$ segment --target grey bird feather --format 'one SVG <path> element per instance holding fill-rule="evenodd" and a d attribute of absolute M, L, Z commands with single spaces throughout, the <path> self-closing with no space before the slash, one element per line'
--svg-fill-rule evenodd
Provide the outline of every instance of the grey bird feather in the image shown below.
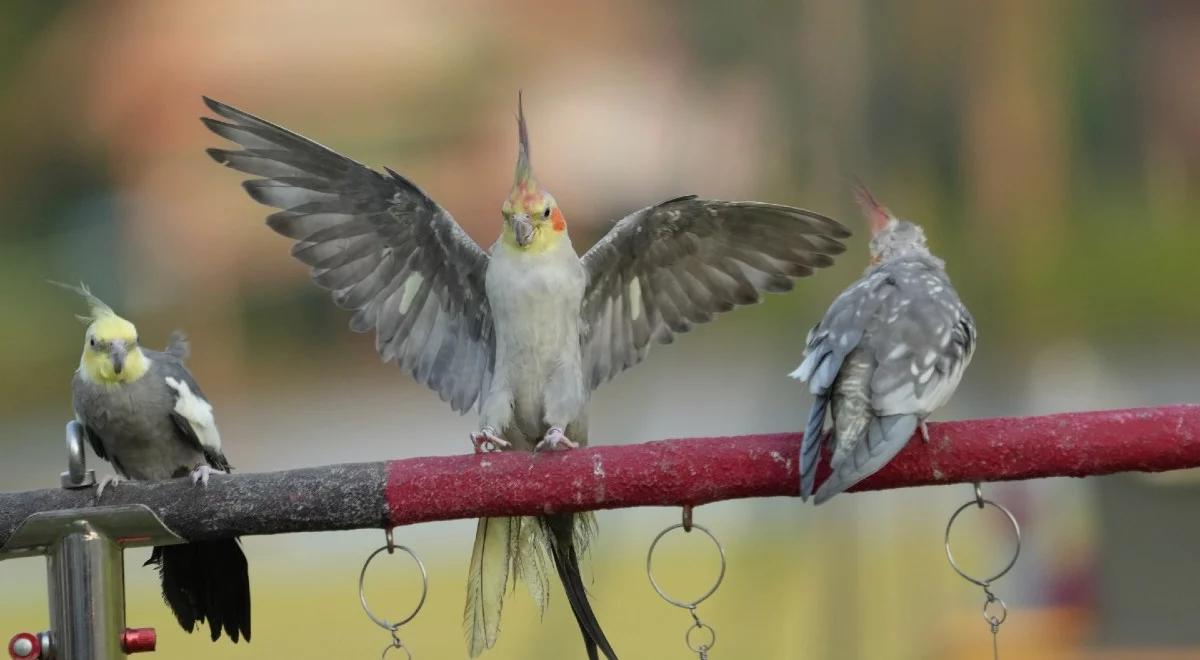
<path fill-rule="evenodd" d="M 580 259 L 570 242 L 560 208 L 533 178 L 528 131 L 520 102 L 518 109 L 518 158 L 512 194 L 504 204 L 502 233 L 488 254 L 472 241 L 445 210 L 396 172 L 381 174 L 294 133 L 207 97 L 206 105 L 223 119 L 203 118 L 211 131 L 242 146 L 241 150 L 211 149 L 207 152 L 220 163 L 257 177 L 243 184 L 252 198 L 281 210 L 266 220 L 271 229 L 294 240 L 293 255 L 311 268 L 314 282 L 333 292 L 335 303 L 354 312 L 350 326 L 358 332 L 375 328 L 379 353 L 440 394 L 456 411 L 480 410 L 480 430 L 473 439 L 516 451 L 587 444 L 586 408 L 592 389 L 645 358 L 652 342 L 669 343 L 675 336 L 736 306 L 758 302 L 763 292 L 789 291 L 794 280 L 831 264 L 850 232 L 830 218 L 789 206 L 680 197 L 631 213 Z M 556 515 L 530 519 L 488 519 L 479 521 L 468 577 L 468 600 L 463 616 L 472 657 L 496 643 L 503 596 L 510 578 L 525 581 L 540 610 L 547 596 L 546 557 L 554 564 L 582 633 L 589 658 L 616 657 L 589 605 L 577 565 L 593 526 L 591 515 Z"/>
<path fill-rule="evenodd" d="M 384 361 L 393 361 L 461 413 L 481 404 L 491 376 L 495 349 L 490 308 L 483 287 L 489 256 L 465 234 L 449 214 L 412 183 L 389 169 L 383 175 L 294 133 L 206 97 L 209 108 L 232 123 L 205 117 L 201 120 L 211 131 L 244 147 L 243 151 L 208 149 L 209 155 L 219 163 L 262 178 L 244 182 L 251 198 L 282 210 L 267 217 L 268 227 L 296 241 L 291 254 L 310 267 L 314 281 L 331 292 L 336 305 L 354 312 L 349 325 L 357 332 L 376 330 L 376 347 Z"/>
<path fill-rule="evenodd" d="M 801 498 L 812 496 L 825 419 L 832 417 L 832 476 L 816 491 L 815 503 L 822 503 L 879 470 L 901 450 L 924 419 L 950 399 L 976 349 L 976 323 L 951 284 L 942 262 L 929 251 L 921 227 L 897 218 L 877 202 L 863 187 L 858 196 L 872 224 L 871 265 L 860 279 L 840 294 L 808 336 L 804 359 L 791 376 L 807 383 L 814 398 L 800 451 Z"/>
<path fill-rule="evenodd" d="M 642 209 L 624 218 L 581 258 L 589 280 L 582 310 L 587 332 L 584 338 L 585 377 L 591 389 L 644 360 L 652 343 L 672 343 L 674 336 L 735 307 L 759 302 L 762 292 L 782 292 L 792 289 L 793 280 L 833 264 L 833 257 L 846 249 L 840 241 L 850 233 L 833 219 L 802 209 L 758 202 L 724 202 L 685 196 Z"/>

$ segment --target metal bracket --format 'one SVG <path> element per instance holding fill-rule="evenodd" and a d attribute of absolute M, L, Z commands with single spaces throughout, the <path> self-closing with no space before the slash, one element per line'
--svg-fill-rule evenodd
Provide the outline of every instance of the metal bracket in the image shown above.
<path fill-rule="evenodd" d="M 152 509 L 142 504 L 121 505 L 66 509 L 32 514 L 20 523 L 4 546 L 0 547 L 0 560 L 13 558 L 48 554 L 49 548 L 67 534 L 77 523 L 86 523 L 111 539 L 122 548 L 183 543 L 187 541 L 169 529 Z"/>
<path fill-rule="evenodd" d="M 23 520 L 0 550 L 0 559 L 36 555 L 46 555 L 51 630 L 41 639 L 39 655 L 64 660 L 118 660 L 128 653 L 153 650 L 155 643 L 154 631 L 147 629 L 129 629 L 125 628 L 123 550 L 128 547 L 183 543 L 184 539 L 170 530 L 150 508 L 142 504 L 78 508 L 36 513 Z"/>
<path fill-rule="evenodd" d="M 68 459 L 68 471 L 60 473 L 60 482 L 63 489 L 79 489 L 88 488 L 95 484 L 95 471 L 86 469 L 86 456 L 84 444 L 86 432 L 83 426 L 75 419 L 66 424 L 66 440 Z"/>

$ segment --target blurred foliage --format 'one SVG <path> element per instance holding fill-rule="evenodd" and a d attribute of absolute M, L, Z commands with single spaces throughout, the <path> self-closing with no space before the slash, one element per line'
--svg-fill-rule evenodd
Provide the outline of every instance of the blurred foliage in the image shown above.
<path fill-rule="evenodd" d="M 1195 187 L 1200 148 L 1194 133 L 1177 135 L 1157 117 L 1194 102 L 1195 86 L 1152 90 L 1164 51 L 1146 45 L 1170 37 L 1152 10 L 1132 3 L 1003 3 L 974 13 L 956 3 L 727 3 L 706 0 L 631 11 L 676 35 L 654 47 L 685 65 L 658 75 L 660 86 L 681 85 L 697 100 L 736 81 L 751 86 L 735 93 L 768 108 L 760 126 L 751 127 L 771 151 L 754 163 L 753 184 L 735 194 L 814 206 L 858 226 L 846 190 L 860 176 L 899 214 L 922 222 L 978 318 L 989 347 L 1009 352 L 1029 343 L 1067 337 L 1109 345 L 1190 341 L 1200 326 L 1200 270 L 1192 253 L 1200 235 Z M 200 163 L 190 145 L 207 140 L 196 125 L 180 123 L 183 138 L 153 125 L 175 122 L 166 108 L 197 109 L 193 95 L 163 108 L 95 109 L 126 93 L 146 95 L 115 68 L 98 66 L 115 50 L 106 35 L 122 22 L 156 19 L 133 6 L 105 15 L 101 4 L 13 3 L 0 9 L 0 118 L 0 138 L 11 147 L 0 171 L 0 290 L 9 312 L 0 328 L 0 365 L 26 376 L 0 386 L 2 405 L 19 407 L 47 399 L 60 387 L 78 342 L 78 330 L 67 321 L 73 302 L 39 284 L 47 277 L 83 279 L 148 325 L 215 332 L 229 359 L 213 371 L 235 379 L 275 353 L 300 350 L 311 360 L 334 359 L 346 349 L 345 316 L 288 264 L 286 281 L 259 277 L 256 252 L 237 248 L 248 234 L 228 235 L 229 245 L 206 247 L 245 255 L 208 277 L 188 258 L 208 254 L 145 232 L 158 223 L 186 222 L 169 216 L 130 222 L 143 197 L 164 194 L 137 172 L 187 158 L 179 176 L 225 177 L 219 204 L 211 195 L 181 203 L 209 203 L 217 214 L 242 201 L 228 174 Z M 506 46 L 500 30 L 449 21 L 437 80 L 392 86 L 385 95 L 401 105 L 389 112 L 379 101 L 364 122 L 327 96 L 274 75 L 258 94 L 287 94 L 304 101 L 292 115 L 272 117 L 287 124 L 313 114 L 330 138 L 341 136 L 356 157 L 373 156 L 404 171 L 458 182 L 446 206 L 492 207 L 506 180 L 502 171 L 489 181 L 456 170 L 488 138 L 510 89 L 551 75 L 523 70 L 520 60 L 538 55 Z M 857 241 L 836 271 L 774 310 L 799 306 L 816 314 L 822 296 L 839 288 L 862 264 Z M 179 44 L 178 77 L 200 91 L 214 86 L 189 68 L 185 54 L 209 49 L 203 32 Z M 584 220 L 650 203 L 615 189 Z M 560 78 L 538 84 L 568 95 L 590 81 Z M 582 249 L 608 225 L 586 224 L 575 231 Z M 260 63 L 265 70 L 286 67 L 286 44 Z M 419 63 L 395 62 L 402 78 L 420 78 Z M 1197 26 L 1199 10 L 1167 6 Z M 268 247 L 281 257 L 287 243 L 278 239 Z M 189 147 L 155 146 L 154 136 Z M 336 84 L 356 92 L 353 76 Z M 589 60 L 563 53 L 566 62 Z"/>

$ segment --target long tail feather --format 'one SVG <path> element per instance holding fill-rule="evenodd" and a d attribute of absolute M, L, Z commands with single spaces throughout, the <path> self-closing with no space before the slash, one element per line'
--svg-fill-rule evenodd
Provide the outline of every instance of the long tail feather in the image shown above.
<path fill-rule="evenodd" d="M 467 589 L 467 601 L 464 610 L 464 620 L 470 657 L 478 657 L 484 650 L 494 646 L 498 637 L 501 610 L 509 573 L 512 531 L 516 518 L 484 518 L 479 520 L 469 569 Z"/>
<path fill-rule="evenodd" d="M 550 541 L 539 519 L 535 517 L 514 518 L 514 530 L 510 538 L 513 578 L 514 585 L 518 579 L 524 582 L 538 610 L 540 616 L 544 616 L 547 605 L 550 585 L 547 568 L 550 561 L 549 555 Z"/>
<path fill-rule="evenodd" d="M 575 538 L 577 533 L 574 515 L 566 514 L 543 517 L 542 520 L 547 529 L 551 542 L 552 556 L 568 600 L 584 638 L 589 660 L 598 660 L 597 649 L 609 660 L 617 660 L 617 656 L 602 630 L 588 601 L 586 592 L 579 569 L 577 548 Z M 586 521 L 583 526 L 588 528 Z"/>
<path fill-rule="evenodd" d="M 803 438 L 800 455 L 799 470 L 801 478 L 800 494 L 802 501 L 806 501 L 813 494 L 815 482 L 816 469 L 820 454 L 821 437 L 829 401 L 828 395 L 817 395 L 813 402 L 809 418 Z"/>
<path fill-rule="evenodd" d="M 817 491 L 813 502 L 818 505 L 849 488 L 878 471 L 892 459 L 906 444 L 915 431 L 920 421 L 919 417 L 909 414 L 873 418 L 868 425 L 865 440 L 857 443 L 852 453 L 839 463 L 835 463 L 833 472 Z"/>
<path fill-rule="evenodd" d="M 157 565 L 160 575 L 164 599 L 170 607 L 182 628 L 190 633 L 198 623 L 208 622 L 212 640 L 216 642 L 222 631 L 235 643 L 242 637 L 249 643 L 251 636 L 250 591 L 246 559 L 236 538 L 176 545 L 155 547 L 146 565 Z"/>

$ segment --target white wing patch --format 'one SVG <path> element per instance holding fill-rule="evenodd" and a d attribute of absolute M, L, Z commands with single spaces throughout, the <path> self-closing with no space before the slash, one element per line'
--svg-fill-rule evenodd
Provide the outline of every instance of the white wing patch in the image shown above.
<path fill-rule="evenodd" d="M 421 274 L 414 272 L 408 278 L 405 282 L 403 287 L 402 296 L 399 305 L 399 310 L 401 314 L 406 314 L 410 307 L 415 296 L 424 280 Z"/>
<path fill-rule="evenodd" d="M 642 302 L 641 298 L 642 294 L 640 283 L 638 277 L 631 278 L 629 286 L 629 296 L 631 311 L 631 317 L 633 321 L 637 321 L 640 317 L 642 312 Z"/>
<path fill-rule="evenodd" d="M 165 381 L 177 394 L 174 410 L 188 421 L 193 431 L 203 446 L 219 452 L 221 448 L 220 436 L 216 426 L 211 404 L 192 392 L 188 384 L 172 377 L 166 377 Z"/>

